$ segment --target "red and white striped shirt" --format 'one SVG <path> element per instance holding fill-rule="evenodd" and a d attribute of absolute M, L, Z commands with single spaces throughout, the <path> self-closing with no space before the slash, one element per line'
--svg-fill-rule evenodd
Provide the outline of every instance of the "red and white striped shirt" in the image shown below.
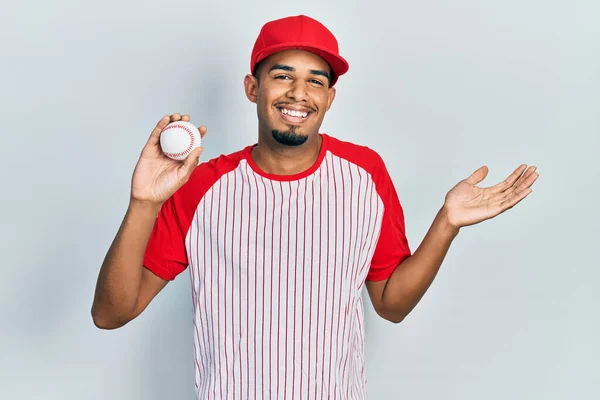
<path fill-rule="evenodd" d="M 192 286 L 196 391 L 199 399 L 365 399 L 363 307 L 361 293 L 365 280 L 386 280 L 398 264 L 411 254 L 405 235 L 403 211 L 383 161 L 375 151 L 322 134 L 322 146 L 316 162 L 310 169 L 293 176 L 266 174 L 252 161 L 251 145 L 240 151 L 200 164 L 186 183 L 161 208 L 146 250 L 144 266 L 163 279 L 172 280 L 188 267 Z"/>

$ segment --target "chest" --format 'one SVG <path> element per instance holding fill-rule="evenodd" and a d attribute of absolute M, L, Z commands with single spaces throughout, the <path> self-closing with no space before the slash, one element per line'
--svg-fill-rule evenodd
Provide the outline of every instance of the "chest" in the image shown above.
<path fill-rule="evenodd" d="M 383 209 L 373 183 L 367 174 L 349 165 L 345 171 L 343 167 L 328 170 L 327 166 L 306 178 L 295 181 L 274 181 L 255 174 L 237 170 L 223 177 L 209 190 L 200 202 L 187 238 L 188 259 L 193 270 L 206 275 L 248 280 L 255 282 L 288 282 L 295 283 L 300 280 L 305 282 L 330 281 L 338 282 L 343 291 L 351 292 L 361 287 L 367 272 L 379 233 Z"/>

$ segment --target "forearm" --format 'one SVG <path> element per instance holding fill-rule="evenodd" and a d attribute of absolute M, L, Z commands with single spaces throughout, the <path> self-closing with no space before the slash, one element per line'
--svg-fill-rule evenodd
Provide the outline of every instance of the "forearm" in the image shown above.
<path fill-rule="evenodd" d="M 135 312 L 143 271 L 143 259 L 146 247 L 160 206 L 158 205 L 132 201 L 129 207 L 117 234 L 107 253 L 99 273 L 92 310 L 92 315 L 97 326 L 111 326 L 124 324 L 132 318 Z"/>
<path fill-rule="evenodd" d="M 458 229 L 454 228 L 447 222 L 445 209 L 443 207 L 438 213 L 424 239 L 413 255 L 401 263 L 395 270 L 388 280 L 384 288 L 382 301 L 384 313 L 389 320 L 396 322 L 402 321 L 419 302 L 433 281 L 446 255 L 451 243 L 458 233 Z"/>

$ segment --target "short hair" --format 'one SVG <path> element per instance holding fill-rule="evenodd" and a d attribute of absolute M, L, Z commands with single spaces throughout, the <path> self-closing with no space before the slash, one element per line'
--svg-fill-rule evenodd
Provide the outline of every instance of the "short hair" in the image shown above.
<path fill-rule="evenodd" d="M 264 63 L 265 58 L 256 64 L 254 70 L 252 74 L 257 80 L 260 85 L 260 69 Z"/>

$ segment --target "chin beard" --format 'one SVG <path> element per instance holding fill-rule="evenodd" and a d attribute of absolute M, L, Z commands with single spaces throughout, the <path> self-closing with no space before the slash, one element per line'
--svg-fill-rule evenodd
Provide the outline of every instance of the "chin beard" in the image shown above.
<path fill-rule="evenodd" d="M 272 130 L 272 135 L 275 140 L 279 143 L 283 145 L 292 146 L 297 146 L 305 143 L 308 138 L 308 136 L 303 135 L 299 135 L 295 133 L 296 127 L 292 125 L 288 131 Z"/>

